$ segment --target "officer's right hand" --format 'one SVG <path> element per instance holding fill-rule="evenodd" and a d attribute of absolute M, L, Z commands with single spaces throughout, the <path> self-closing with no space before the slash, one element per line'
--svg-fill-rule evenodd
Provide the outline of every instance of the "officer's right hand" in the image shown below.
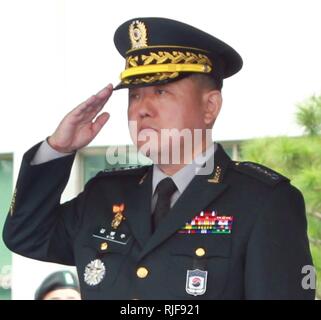
<path fill-rule="evenodd" d="M 73 152 L 89 144 L 95 137 L 109 119 L 109 113 L 105 112 L 101 114 L 95 119 L 97 115 L 101 110 L 112 94 L 113 88 L 112 84 L 109 85 L 96 94 L 90 97 L 89 99 L 82 103 L 65 116 L 53 134 L 49 137 L 48 142 L 51 147 L 60 152 L 65 153 Z"/>

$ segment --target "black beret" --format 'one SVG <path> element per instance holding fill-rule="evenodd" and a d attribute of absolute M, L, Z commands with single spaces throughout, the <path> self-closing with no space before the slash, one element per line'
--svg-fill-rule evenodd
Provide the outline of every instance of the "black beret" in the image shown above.
<path fill-rule="evenodd" d="M 35 294 L 35 300 L 42 300 L 46 294 L 54 290 L 60 289 L 69 288 L 73 289 L 79 292 L 79 283 L 77 278 L 72 272 L 68 271 L 59 271 L 51 274 L 43 280 L 43 281 L 37 290 Z"/>
<path fill-rule="evenodd" d="M 121 74 L 121 82 L 115 89 L 159 84 L 177 80 L 187 75 L 194 73 L 200 73 L 209 75 L 217 79 L 221 80 L 231 76 L 239 71 L 242 67 L 243 62 L 241 57 L 232 47 L 215 37 L 190 25 L 174 20 L 163 18 L 151 18 L 137 18 L 127 21 L 118 27 L 114 36 L 114 42 L 116 47 L 119 52 L 126 60 L 126 65 L 125 69 Z"/>

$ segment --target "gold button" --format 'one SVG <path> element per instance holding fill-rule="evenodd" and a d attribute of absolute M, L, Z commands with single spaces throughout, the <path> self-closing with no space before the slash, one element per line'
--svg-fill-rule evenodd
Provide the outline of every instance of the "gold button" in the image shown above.
<path fill-rule="evenodd" d="M 199 257 L 201 257 L 205 255 L 205 250 L 202 248 L 197 248 L 195 252 L 195 254 Z"/>
<path fill-rule="evenodd" d="M 136 273 L 139 278 L 145 278 L 148 274 L 149 271 L 144 267 L 140 267 L 138 268 Z"/>
<path fill-rule="evenodd" d="M 108 246 L 108 243 L 106 242 L 101 243 L 101 247 L 100 245 L 101 250 L 107 250 Z"/>

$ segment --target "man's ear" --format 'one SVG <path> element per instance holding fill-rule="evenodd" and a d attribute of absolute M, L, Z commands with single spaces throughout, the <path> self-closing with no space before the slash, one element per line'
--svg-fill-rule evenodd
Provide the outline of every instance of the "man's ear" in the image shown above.
<path fill-rule="evenodd" d="M 204 123 L 208 126 L 212 127 L 220 111 L 222 104 L 222 96 L 220 91 L 217 90 L 213 90 L 208 92 L 204 95 Z"/>

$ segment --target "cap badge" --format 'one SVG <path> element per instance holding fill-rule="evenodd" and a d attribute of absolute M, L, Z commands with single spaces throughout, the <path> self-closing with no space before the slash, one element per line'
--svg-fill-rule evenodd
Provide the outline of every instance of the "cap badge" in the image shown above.
<path fill-rule="evenodd" d="M 142 48 L 147 46 L 147 31 L 146 27 L 144 23 L 138 20 L 135 20 L 130 24 L 129 29 L 129 36 L 131 41 L 132 47 L 132 49 Z"/>
<path fill-rule="evenodd" d="M 84 275 L 84 282 L 90 286 L 94 286 L 100 283 L 103 279 L 105 275 L 106 271 L 104 263 L 99 259 L 95 259 L 86 265 Z"/>

